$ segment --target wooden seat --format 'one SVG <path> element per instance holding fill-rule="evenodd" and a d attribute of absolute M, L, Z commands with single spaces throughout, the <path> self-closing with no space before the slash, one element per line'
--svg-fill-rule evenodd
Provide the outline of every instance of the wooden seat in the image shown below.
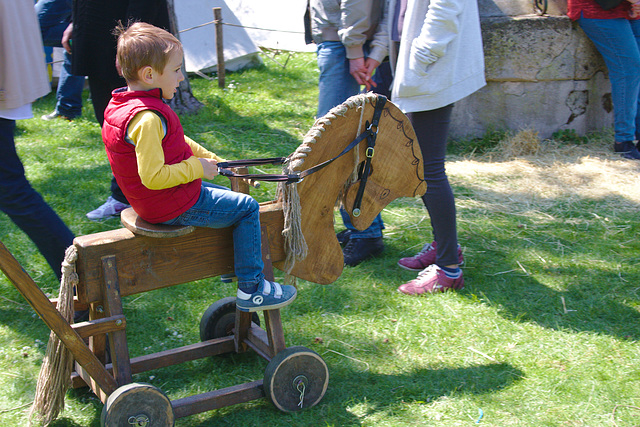
<path fill-rule="evenodd" d="M 152 224 L 139 217 L 137 213 L 130 207 L 121 212 L 121 222 L 124 227 L 133 233 L 139 235 L 143 235 L 148 237 L 163 238 L 169 238 L 187 235 L 195 230 L 194 226 L 169 225 L 161 224 Z"/>

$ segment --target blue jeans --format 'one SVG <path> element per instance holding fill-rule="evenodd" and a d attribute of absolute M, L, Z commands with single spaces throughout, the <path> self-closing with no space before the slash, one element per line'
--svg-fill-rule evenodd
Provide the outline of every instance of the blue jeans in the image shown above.
<path fill-rule="evenodd" d="M 64 30 L 66 29 L 71 19 L 72 1 L 68 0 L 39 0 L 35 6 L 41 30 L 43 42 L 44 46 L 58 47 L 62 47 L 61 41 Z M 71 74 L 71 55 L 65 51 L 63 64 L 61 68 L 56 95 L 57 101 L 55 111 L 59 114 L 68 117 L 72 119 L 82 114 L 82 94 L 85 79 L 84 76 L 76 76 Z"/>
<path fill-rule="evenodd" d="M 592 41 L 602 56 L 607 66 L 612 90 L 612 99 L 614 110 L 614 120 L 615 142 L 631 141 L 635 139 L 640 139 L 640 117 L 639 113 L 640 91 L 640 21 L 623 19 L 589 19 L 581 17 L 578 20 L 579 25 Z"/>
<path fill-rule="evenodd" d="M 184 213 L 177 217 L 163 223 L 171 225 L 189 225 L 214 228 L 220 228 L 233 227 L 234 255 L 234 268 L 238 281 L 238 288 L 247 293 L 254 293 L 259 283 L 264 279 L 261 245 L 261 230 L 259 216 L 259 205 L 257 201 L 247 194 L 232 191 L 227 188 L 203 181 L 200 196 L 196 204 Z"/>
<path fill-rule="evenodd" d="M 15 121 L 6 119 L 0 117 L 0 210 L 6 214 L 36 245 L 58 278 L 61 276 L 61 264 L 64 258 L 66 248 L 72 244 L 74 235 L 54 211 L 33 188 L 26 178 L 23 165 L 16 152 L 14 139 Z"/>
<path fill-rule="evenodd" d="M 360 92 L 360 86 L 349 72 L 349 62 L 346 55 L 346 50 L 342 43 L 337 41 L 327 41 L 319 44 L 317 48 L 317 62 L 320 73 L 318 86 L 319 90 L 318 106 L 317 117 L 322 117 L 332 108 L 342 103 L 348 98 Z"/>
<path fill-rule="evenodd" d="M 332 108 L 342 103 L 350 97 L 360 93 L 360 86 L 349 72 L 349 61 L 346 55 L 346 50 L 343 44 L 337 41 L 327 41 L 319 44 L 317 48 L 317 62 L 320 73 L 319 78 L 319 96 L 317 117 L 322 117 Z M 375 238 L 382 237 L 383 222 L 380 215 L 376 216 L 372 224 L 367 229 L 360 231 L 353 227 L 347 212 L 342 209 L 340 211 L 345 227 L 352 231 L 350 238 L 354 239 L 363 238 Z M 368 51 L 367 46 L 365 46 L 365 53 Z"/>

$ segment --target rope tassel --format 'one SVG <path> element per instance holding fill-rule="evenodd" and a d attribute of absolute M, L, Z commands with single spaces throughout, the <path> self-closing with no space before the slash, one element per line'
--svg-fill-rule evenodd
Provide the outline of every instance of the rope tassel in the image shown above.
<path fill-rule="evenodd" d="M 49 426 L 64 408 L 65 395 L 71 384 L 71 375 L 74 359 L 71 352 L 67 349 L 57 335 L 51 331 L 45 357 L 39 373 L 34 401 L 29 416 L 30 425 L 35 422 L 40 425 Z M 74 289 L 78 282 L 78 277 L 75 270 L 77 257 L 77 249 L 73 246 L 69 246 L 65 253 L 65 258 L 62 264 L 62 272 L 57 309 L 65 320 L 69 323 L 73 323 L 74 307 L 73 301 Z"/>

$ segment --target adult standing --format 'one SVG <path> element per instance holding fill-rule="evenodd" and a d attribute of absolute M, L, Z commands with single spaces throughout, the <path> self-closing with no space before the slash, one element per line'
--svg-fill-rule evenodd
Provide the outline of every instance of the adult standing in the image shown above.
<path fill-rule="evenodd" d="M 125 80 L 120 76 L 115 64 L 116 52 L 116 38 L 112 32 L 119 22 L 139 21 L 147 23 L 169 30 L 169 18 L 166 0 L 74 0 L 72 22 L 65 32 L 63 43 L 68 52 L 72 52 L 72 70 L 75 75 L 87 75 L 95 116 L 101 127 L 104 120 L 104 111 L 110 100 L 112 90 L 126 86 Z M 103 205 L 87 214 L 88 219 L 96 220 L 116 215 L 130 205 L 114 178 L 111 180 L 111 194 Z"/>
<path fill-rule="evenodd" d="M 64 57 L 59 76 L 56 94 L 56 105 L 53 112 L 42 116 L 42 120 L 51 120 L 61 118 L 72 120 L 82 114 L 82 92 L 84 87 L 85 77 L 71 74 L 72 55 L 65 50 Z M 62 47 L 62 38 L 64 32 L 71 20 L 72 8 L 72 0 L 39 0 L 35 6 L 44 45 L 52 47 Z"/>
<path fill-rule="evenodd" d="M 398 264 L 403 268 L 420 271 L 417 278 L 399 287 L 399 291 L 408 294 L 416 294 L 442 292 L 451 289 L 461 289 L 464 285 L 463 273 L 459 267 L 463 260 L 457 237 L 456 212 L 454 196 L 445 169 L 445 161 L 447 138 L 454 103 L 473 93 L 485 85 L 483 50 L 477 0 L 390 0 L 385 22 L 381 29 L 388 41 L 390 62 L 394 75 L 391 92 L 393 101 L 409 118 L 415 130 L 422 153 L 427 190 L 422 199 L 430 217 L 434 241 L 425 245 L 420 253 L 413 257 L 401 259 Z"/>
<path fill-rule="evenodd" d="M 73 243 L 74 235 L 53 210 L 33 188 L 25 176 L 25 170 L 15 148 L 14 133 L 16 120 L 32 118 L 31 103 L 49 92 L 50 86 L 43 58 L 43 46 L 33 0 L 0 0 L 0 208 L 17 226 L 23 230 L 36 245 L 57 276 L 61 277 L 61 266 L 66 248 Z"/>
<path fill-rule="evenodd" d="M 386 40 L 382 37 L 375 37 L 384 9 L 384 0 L 310 0 L 309 4 L 311 37 L 317 46 L 317 61 L 320 73 L 318 86 L 319 92 L 317 117 L 322 117 L 332 108 L 342 103 L 350 97 L 359 93 L 362 84 L 369 90 L 372 86 L 370 72 L 366 66 L 366 60 L 372 60 L 379 64 L 386 55 Z M 362 231 L 355 229 L 351 223 L 348 213 L 342 208 L 340 212 L 347 230 L 338 234 L 338 238 L 345 246 L 343 250 L 345 265 L 355 266 L 366 259 L 381 253 L 384 247 L 382 239 L 383 221 L 379 214 L 367 229 Z"/>
<path fill-rule="evenodd" d="M 629 159 L 640 160 L 640 154 L 635 143 L 640 137 L 640 62 L 640 0 L 568 0 L 568 17 L 577 22 L 594 44 L 602 56 L 608 69 L 612 92 L 612 99 L 614 110 L 614 151 Z"/>

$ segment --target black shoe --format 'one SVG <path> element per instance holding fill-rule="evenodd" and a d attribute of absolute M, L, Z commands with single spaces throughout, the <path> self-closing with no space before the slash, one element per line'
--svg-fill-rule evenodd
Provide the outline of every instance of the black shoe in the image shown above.
<path fill-rule="evenodd" d="M 352 231 L 348 229 L 346 229 L 336 234 L 337 239 L 340 244 L 340 245 L 344 246 L 345 245 L 349 242 Z"/>
<path fill-rule="evenodd" d="M 618 142 L 614 143 L 614 150 L 616 153 L 620 153 L 622 157 L 635 160 L 640 160 L 640 153 L 635 145 L 632 141 L 626 141 L 618 143 Z"/>
<path fill-rule="evenodd" d="M 355 266 L 367 259 L 375 256 L 381 253 L 385 247 L 381 236 L 378 238 L 356 238 L 350 239 L 343 250 L 344 260 L 344 264 L 350 266 Z"/>

